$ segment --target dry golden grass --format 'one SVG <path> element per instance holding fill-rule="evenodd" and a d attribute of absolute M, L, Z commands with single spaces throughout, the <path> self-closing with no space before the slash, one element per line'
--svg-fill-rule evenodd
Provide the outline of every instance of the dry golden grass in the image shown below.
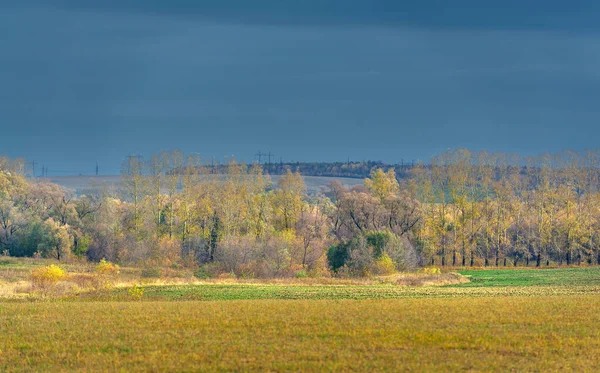
<path fill-rule="evenodd" d="M 415 286 L 439 286 L 460 284 L 469 282 L 469 279 L 457 273 L 450 272 L 446 273 L 437 273 L 433 274 L 427 273 L 404 273 L 396 276 L 396 285 Z"/>
<path fill-rule="evenodd" d="M 160 270 L 151 267 L 153 272 L 159 272 L 163 277 L 144 277 L 144 268 L 128 267 L 119 267 L 107 262 L 96 264 L 83 261 L 75 261 L 68 263 L 58 262 L 54 260 L 22 258 L 4 258 L 0 266 L 0 299 L 39 298 L 62 298 L 86 293 L 104 291 L 111 287 L 117 289 L 128 288 L 137 284 L 145 287 L 203 285 L 253 285 L 307 287 L 340 286 L 375 286 L 386 285 L 435 286 L 461 283 L 466 279 L 455 273 L 434 274 L 420 273 L 408 273 L 385 276 L 375 276 L 368 278 L 335 278 L 329 277 L 309 278 L 247 279 L 228 276 L 201 280 L 193 276 L 193 271 L 189 269 L 164 268 Z M 40 292 L 40 286 L 31 286 L 32 274 L 57 266 L 66 271 L 67 275 L 56 284 L 49 284 Z"/>
<path fill-rule="evenodd" d="M 314 301 L 287 301 L 277 300 L 210 302 L 77 302 L 8 303 L 0 304 L 0 372 L 90 371 L 400 371 L 598 371 L 600 367 L 600 313 L 589 311 L 600 308 L 600 297 L 593 295 L 544 297 L 494 297 L 490 298 Z"/>
<path fill-rule="evenodd" d="M 501 371 L 599 371 L 600 360 L 600 314 L 593 311 L 600 307 L 600 268 L 533 271 L 467 271 L 473 283 L 454 273 L 413 273 L 363 279 L 314 278 L 262 280 L 217 279 L 200 281 L 190 276 L 171 276 L 167 278 L 141 278 L 139 268 L 121 268 L 118 275 L 110 279 L 115 288 L 110 290 L 98 285 L 99 277 L 93 266 L 78 262 L 68 265 L 69 276 L 51 288 L 44 300 L 28 294 L 32 283 L 21 279 L 45 263 L 12 263 L 4 266 L 0 281 L 0 297 L 28 299 L 0 302 L 0 372 L 95 371 Z"/>

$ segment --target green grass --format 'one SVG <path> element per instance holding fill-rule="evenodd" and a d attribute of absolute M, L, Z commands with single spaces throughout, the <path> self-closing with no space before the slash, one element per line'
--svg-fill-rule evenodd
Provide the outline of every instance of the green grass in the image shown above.
<path fill-rule="evenodd" d="M 431 297 L 469 297 L 492 296 L 540 296 L 597 293 L 600 288 L 600 267 L 572 268 L 536 270 L 532 269 L 512 270 L 479 270 L 459 271 L 470 278 L 470 282 L 440 287 L 412 287 L 388 285 L 277 285 L 221 284 L 159 286 L 144 286 L 144 298 L 152 300 L 236 300 L 269 299 L 384 299 Z M 127 300 L 126 289 L 115 289 L 108 295 L 109 299 Z"/>
<path fill-rule="evenodd" d="M 470 282 L 461 284 L 449 285 L 453 287 L 497 287 L 520 286 L 600 286 L 600 267 L 592 267 L 588 268 L 570 268 L 548 269 L 526 269 L 504 270 L 471 270 L 459 271 L 459 273 L 466 276 L 470 276 Z"/>
<path fill-rule="evenodd" d="M 68 302 L 0 303 L 0 372 L 170 371 L 400 371 L 598 371 L 600 367 L 600 313 L 589 311 L 600 308 L 600 296 L 583 296 L 376 300 L 260 300 L 219 302 Z"/>
<path fill-rule="evenodd" d="M 373 299 L 437 298 L 464 298 L 510 296 L 553 296 L 587 294 L 600 294 L 600 286 L 550 286 L 462 287 L 402 287 L 390 285 L 368 286 L 358 286 L 344 285 L 340 286 L 300 285 L 258 285 L 238 284 L 234 285 L 214 284 L 195 285 L 141 286 L 144 291 L 142 300 L 147 301 L 221 301 L 244 300 L 337 300 L 352 299 L 356 300 Z M 68 297 L 64 300 L 99 301 L 130 301 L 134 300 L 128 293 L 128 288 L 121 288 L 102 293 L 85 293 L 72 297 Z"/>

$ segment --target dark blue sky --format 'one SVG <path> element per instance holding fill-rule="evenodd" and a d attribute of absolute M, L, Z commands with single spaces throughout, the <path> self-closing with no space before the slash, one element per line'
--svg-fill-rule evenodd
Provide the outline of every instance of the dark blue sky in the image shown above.
<path fill-rule="evenodd" d="M 217 1 L 179 0 L 50 0 L 46 1 L 4 0 L 0 4 L 0 155 L 21 156 L 49 166 L 50 174 L 91 173 L 97 160 L 103 173 L 118 173 L 120 162 L 128 153 L 144 153 L 175 148 L 223 160 L 225 155 L 251 162 L 257 150 L 271 151 L 285 160 L 319 160 L 372 159 L 393 162 L 411 159 L 425 160 L 448 148 L 463 147 L 529 154 L 567 149 L 596 148 L 600 132 L 600 5 L 594 1 L 505 1 L 453 0 L 390 1 L 306 0 L 225 0 Z"/>

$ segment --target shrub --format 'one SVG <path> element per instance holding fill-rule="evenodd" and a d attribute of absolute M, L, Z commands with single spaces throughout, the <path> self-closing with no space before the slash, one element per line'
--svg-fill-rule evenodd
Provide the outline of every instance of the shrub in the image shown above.
<path fill-rule="evenodd" d="M 66 274 L 64 270 L 59 267 L 55 265 L 49 265 L 49 266 L 37 268 L 33 270 L 30 277 L 32 282 L 33 287 L 44 291 L 48 289 L 57 283 L 61 280 L 65 278 Z"/>
<path fill-rule="evenodd" d="M 195 277 L 202 280 L 204 279 L 208 279 L 211 277 L 210 275 L 204 266 L 201 267 L 193 272 L 194 277 Z"/>
<path fill-rule="evenodd" d="M 138 301 L 142 299 L 144 293 L 144 289 L 135 284 L 130 288 L 128 289 L 128 293 L 133 299 L 138 300 Z"/>
<path fill-rule="evenodd" d="M 114 275 L 119 274 L 119 266 L 103 259 L 98 263 L 98 264 L 95 269 L 95 272 L 101 275 Z"/>
<path fill-rule="evenodd" d="M 237 267 L 235 272 L 238 277 L 246 279 L 259 278 L 269 278 L 274 276 L 274 272 L 272 271 L 264 260 L 253 260 L 245 264 L 241 264 Z"/>
<path fill-rule="evenodd" d="M 295 277 L 298 278 L 305 278 L 309 277 L 308 274 L 309 273 L 305 270 L 299 270 L 295 272 Z"/>
<path fill-rule="evenodd" d="M 439 268 L 435 267 L 426 267 L 424 268 L 423 269 L 423 273 L 431 275 L 440 274 L 441 272 L 441 270 Z"/>
<path fill-rule="evenodd" d="M 154 268 L 150 267 L 152 268 L 146 268 L 142 269 L 141 273 L 141 277 L 144 278 L 160 278 L 161 276 L 161 272 L 159 268 Z"/>
<path fill-rule="evenodd" d="M 348 259 L 348 248 L 346 243 L 339 243 L 341 244 L 331 246 L 327 252 L 327 260 L 330 267 L 335 273 L 342 267 L 343 267 Z"/>
<path fill-rule="evenodd" d="M 387 253 L 383 253 L 380 257 L 375 260 L 372 266 L 372 272 L 377 275 L 390 275 L 396 272 L 396 264 L 390 257 Z"/>
<path fill-rule="evenodd" d="M 367 244 L 372 248 L 374 258 L 378 258 L 386 253 L 387 247 L 392 240 L 393 242 L 393 234 L 389 232 L 373 232 L 366 235 Z"/>
<path fill-rule="evenodd" d="M 228 273 L 223 273 L 219 274 L 218 278 L 221 279 L 237 279 L 237 277 L 235 273 L 234 272 L 230 272 Z"/>
<path fill-rule="evenodd" d="M 212 263 L 207 263 L 203 265 L 193 273 L 196 278 L 200 279 L 204 279 L 215 278 L 224 272 L 223 267 L 220 263 L 216 262 L 210 262 Z"/>

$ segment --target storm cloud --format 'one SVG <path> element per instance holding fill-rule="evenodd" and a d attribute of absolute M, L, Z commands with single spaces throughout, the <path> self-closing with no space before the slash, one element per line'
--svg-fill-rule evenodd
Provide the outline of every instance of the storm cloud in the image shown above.
<path fill-rule="evenodd" d="M 396 1 L 222 1 L 213 3 L 192 1 L 75 1 L 4 1 L 0 14 L 0 154 L 26 157 L 48 165 L 51 172 L 91 172 L 97 160 L 107 173 L 118 172 L 120 160 L 129 153 L 145 153 L 175 147 L 221 159 L 226 155 L 249 161 L 257 150 L 271 151 L 285 160 L 379 159 L 390 162 L 409 159 L 428 159 L 432 154 L 449 148 L 464 147 L 529 154 L 571 148 L 578 150 L 596 147 L 599 113 L 595 97 L 600 86 L 600 41 L 598 7 L 594 2 L 572 3 L 566 10 L 562 2 L 502 2 L 502 7 L 488 8 L 478 1 L 425 1 L 409 6 Z"/>

